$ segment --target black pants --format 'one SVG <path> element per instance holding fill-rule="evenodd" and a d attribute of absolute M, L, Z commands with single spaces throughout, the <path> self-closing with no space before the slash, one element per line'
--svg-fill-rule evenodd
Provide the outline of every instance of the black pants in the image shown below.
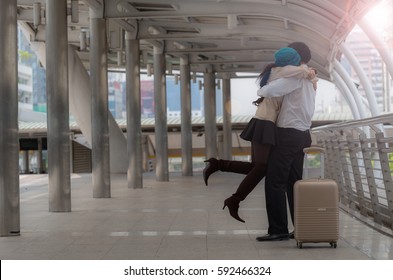
<path fill-rule="evenodd" d="M 287 207 L 286 200 L 288 199 L 292 221 L 294 221 L 294 212 L 293 187 L 296 181 L 302 179 L 304 155 L 303 148 L 311 146 L 311 137 L 309 131 L 301 131 L 290 128 L 278 128 L 279 144 L 273 148 L 271 152 L 267 169 L 265 188 L 266 200 L 266 205 L 269 225 L 268 234 L 288 233 L 288 228 Z"/>

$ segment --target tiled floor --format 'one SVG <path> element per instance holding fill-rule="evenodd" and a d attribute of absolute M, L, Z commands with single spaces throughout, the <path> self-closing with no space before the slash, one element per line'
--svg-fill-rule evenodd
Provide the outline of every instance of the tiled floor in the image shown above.
<path fill-rule="evenodd" d="M 46 175 L 21 175 L 21 235 L 12 237 L 0 237 L 0 258 L 4 260 L 9 259 L 90 259 L 94 260 L 129 259 L 152 260 L 163 259 L 174 260 L 181 259 L 212 260 L 233 259 L 310 260 L 342 260 L 393 259 L 393 239 L 370 228 L 344 212 L 340 212 L 340 238 L 337 249 L 330 248 L 329 244 L 305 244 L 304 249 L 298 249 L 294 240 L 275 242 L 256 242 L 254 237 L 266 233 L 267 225 L 263 186 L 262 182 L 241 206 L 240 214 L 246 221 L 245 225 L 229 217 L 228 210 L 222 211 L 223 200 L 233 193 L 243 176 L 229 173 L 218 173 L 211 176 L 209 187 L 205 187 L 200 172 L 191 177 L 184 177 L 177 173 L 170 173 L 170 182 L 157 182 L 154 173 L 144 173 L 144 189 L 127 189 L 126 175 L 111 175 L 112 198 L 104 199 L 92 199 L 91 174 L 72 175 L 72 212 L 64 213 L 48 212 L 48 181 Z"/>

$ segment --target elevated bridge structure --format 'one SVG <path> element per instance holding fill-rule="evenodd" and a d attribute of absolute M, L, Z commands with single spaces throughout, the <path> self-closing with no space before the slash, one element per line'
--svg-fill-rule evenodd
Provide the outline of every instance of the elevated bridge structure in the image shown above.
<path fill-rule="evenodd" d="M 354 121 L 313 128 L 314 141 L 327 148 L 328 176 L 340 182 L 342 210 L 365 221 L 371 218 L 380 231 L 391 235 L 393 206 L 390 164 L 390 136 L 391 114 L 381 117 L 371 85 L 359 63 L 346 43 L 347 36 L 357 24 L 374 44 L 392 78 L 393 72 L 393 59 L 388 47 L 363 17 L 381 0 L 314 0 L 204 0 L 198 1 L 176 0 L 83 0 L 3 0 L 0 4 L 0 35 L 3 42 L 0 46 L 0 119 L 0 236 L 26 235 L 21 228 L 19 158 L 19 142 L 20 134 L 18 122 L 17 26 L 23 31 L 46 70 L 47 106 L 46 132 L 48 153 L 48 212 L 72 212 L 71 201 L 71 168 L 72 136 L 69 119 L 71 113 L 91 150 L 92 170 L 90 183 L 93 198 L 112 198 L 111 177 L 126 173 L 124 185 L 128 191 L 144 192 L 142 119 L 141 115 L 140 74 L 144 72 L 154 77 L 154 95 L 155 180 L 165 186 L 171 183 L 168 166 L 169 146 L 165 76 L 176 75 L 181 85 L 181 104 L 180 135 L 182 168 L 181 180 L 195 180 L 192 166 L 193 150 L 193 127 L 191 117 L 190 84 L 197 74 L 204 77 L 200 86 L 204 89 L 203 148 L 205 157 L 231 158 L 233 149 L 230 80 L 244 73 L 258 74 L 266 64 L 272 62 L 274 51 L 295 41 L 304 41 L 310 48 L 313 55 L 309 65 L 318 71 L 318 76 L 335 84 L 349 105 Z M 107 73 L 111 68 L 126 72 L 127 106 L 127 120 L 122 129 L 108 111 L 108 84 Z M 364 99 L 340 62 L 342 55 L 346 57 L 358 76 L 366 94 Z M 217 125 L 215 93 L 218 79 L 222 87 L 224 104 L 222 124 Z M 219 152 L 217 142 L 220 135 L 222 145 Z M 392 257 L 390 250 L 385 256 Z"/>

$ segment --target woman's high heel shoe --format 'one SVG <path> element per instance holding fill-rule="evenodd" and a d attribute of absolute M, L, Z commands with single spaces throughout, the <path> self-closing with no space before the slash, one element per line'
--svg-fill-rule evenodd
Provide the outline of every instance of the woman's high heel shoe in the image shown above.
<path fill-rule="evenodd" d="M 230 215 L 235 219 L 241 222 L 245 223 L 245 221 L 239 217 L 238 213 L 239 205 L 239 201 L 233 197 L 231 196 L 224 201 L 224 205 L 223 209 L 224 211 L 225 207 L 228 207 Z"/>
<path fill-rule="evenodd" d="M 207 162 L 207 164 L 203 171 L 203 176 L 206 187 L 208 184 L 208 179 L 210 175 L 219 170 L 219 161 L 215 158 L 208 158 L 210 159 L 203 161 L 206 162 Z"/>

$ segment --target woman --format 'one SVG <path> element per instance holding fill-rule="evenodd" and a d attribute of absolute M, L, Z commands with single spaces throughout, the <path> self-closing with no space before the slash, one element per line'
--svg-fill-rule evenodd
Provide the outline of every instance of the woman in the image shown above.
<path fill-rule="evenodd" d="M 235 193 L 224 201 L 224 210 L 227 206 L 231 216 L 239 221 L 244 222 L 244 220 L 239 217 L 238 212 L 240 201 L 244 200 L 260 181 L 264 178 L 266 171 L 267 163 L 270 151 L 272 145 L 276 145 L 277 140 L 275 123 L 280 109 L 282 98 L 270 98 L 266 99 L 260 98 L 253 102 L 258 108 L 255 115 L 250 121 L 247 126 L 240 135 L 245 140 L 251 141 L 251 162 L 220 160 L 213 158 L 206 160 L 208 164 L 203 171 L 204 182 L 207 186 L 209 176 L 218 170 L 222 171 L 239 173 L 247 175 L 240 184 Z M 316 76 L 315 71 L 306 67 L 300 66 L 301 58 L 296 50 L 290 47 L 286 47 L 279 50 L 275 53 L 275 60 L 274 64 L 268 64 L 258 78 L 260 87 L 264 86 L 267 82 L 278 78 L 287 77 L 307 78 L 313 80 L 314 88 L 316 87 Z"/>

